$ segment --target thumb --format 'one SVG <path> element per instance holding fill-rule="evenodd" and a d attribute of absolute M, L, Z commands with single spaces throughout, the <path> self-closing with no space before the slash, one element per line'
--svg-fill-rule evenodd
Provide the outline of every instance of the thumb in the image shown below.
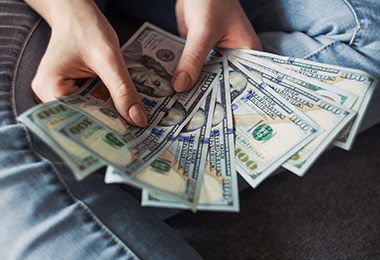
<path fill-rule="evenodd" d="M 100 62 L 98 61 L 94 67 L 94 70 L 109 90 L 115 106 L 120 115 L 132 124 L 141 127 L 145 127 L 147 123 L 148 118 L 145 110 L 140 98 L 127 70 L 123 57 L 119 49 L 116 52 L 112 52 L 105 55 Z"/>
<path fill-rule="evenodd" d="M 188 91 L 195 83 L 198 77 L 203 66 L 205 60 L 207 56 L 217 41 L 211 32 L 204 32 L 200 33 L 196 31 L 189 30 L 186 41 L 185 47 L 176 69 L 172 80 L 172 84 L 176 92 Z"/>

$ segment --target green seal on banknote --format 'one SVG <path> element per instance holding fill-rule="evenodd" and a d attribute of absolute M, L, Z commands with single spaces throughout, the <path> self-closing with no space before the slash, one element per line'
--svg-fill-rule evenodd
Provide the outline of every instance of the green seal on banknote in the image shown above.
<path fill-rule="evenodd" d="M 169 164 L 161 160 L 158 160 L 154 161 L 151 165 L 151 166 L 156 172 L 161 173 L 165 173 L 169 172 L 171 168 Z"/>
<path fill-rule="evenodd" d="M 269 139 L 273 134 L 273 130 L 271 126 L 265 124 L 258 126 L 254 131 L 252 135 L 253 135 L 253 138 L 258 141 L 265 141 Z"/>
<path fill-rule="evenodd" d="M 103 138 L 104 141 L 109 144 L 113 147 L 118 149 L 124 146 L 124 144 L 112 133 L 110 132 L 106 134 Z"/>
<path fill-rule="evenodd" d="M 293 155 L 290 159 L 291 160 L 297 161 L 300 157 L 299 153 L 297 153 Z"/>

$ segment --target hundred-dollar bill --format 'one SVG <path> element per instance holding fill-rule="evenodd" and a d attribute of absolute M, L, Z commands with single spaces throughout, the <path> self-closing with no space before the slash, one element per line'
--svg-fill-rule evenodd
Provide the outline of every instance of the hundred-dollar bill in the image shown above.
<path fill-rule="evenodd" d="M 149 165 L 163 153 L 176 139 L 180 132 L 193 116 L 216 84 L 220 73 L 215 67 L 206 66 L 208 67 L 204 67 L 198 79 L 201 83 L 197 83 L 196 87 L 185 93 L 181 93 L 178 99 L 174 104 L 167 112 L 164 118 L 160 121 L 158 125 L 152 129 L 149 135 L 140 143 L 134 146 L 133 145 L 133 150 L 141 159 L 143 163 L 139 165 L 137 170 L 135 172 L 136 174 Z M 133 178 L 119 170 L 110 167 L 107 170 L 105 179 L 106 183 L 128 183 L 136 186 L 140 188 L 146 187 L 146 183 L 137 178 Z"/>
<path fill-rule="evenodd" d="M 54 129 L 57 133 L 61 135 L 95 155 L 102 160 L 106 162 L 107 165 L 111 165 L 129 175 L 133 175 L 135 172 L 137 167 L 142 164 L 139 154 L 129 145 L 112 130 L 89 115 L 81 113 L 77 113 L 66 120 L 58 127 Z"/>
<path fill-rule="evenodd" d="M 253 56 L 248 61 L 237 58 L 241 64 L 245 66 L 250 71 L 254 77 L 268 85 L 284 98 L 304 113 L 321 127 L 324 132 L 321 134 L 299 151 L 284 164 L 284 167 L 298 175 L 303 176 L 308 169 L 315 161 L 323 151 L 327 148 L 337 135 L 353 117 L 356 113 L 341 105 L 317 94 L 317 93 L 306 88 L 301 88 L 285 77 L 280 76 L 278 73 L 273 73 L 270 71 L 280 69 L 277 65 Z"/>
<path fill-rule="evenodd" d="M 127 143 L 132 142 L 136 144 L 147 137 L 151 131 L 164 116 L 167 111 L 179 97 L 175 92 L 171 84 L 171 79 L 178 62 L 184 46 L 184 40 L 148 23 L 144 23 L 140 29 L 125 43 L 121 50 L 124 57 L 127 68 L 147 112 L 148 116 L 148 125 L 144 128 L 135 127 L 126 122 L 117 112 L 114 106 L 110 93 L 99 78 L 91 80 L 76 92 L 66 97 L 60 98 L 61 101 L 92 116 L 115 131 Z M 203 83 L 199 80 L 199 84 Z"/>
<path fill-rule="evenodd" d="M 38 105 L 27 111 L 18 117 L 18 120 L 24 124 L 47 144 L 65 161 L 72 171 L 77 180 L 80 180 L 86 177 L 93 172 L 106 164 L 96 156 L 70 140 L 55 132 L 55 129 L 72 118 L 78 116 L 78 112 L 63 104 L 56 101 L 50 102 Z"/>
<path fill-rule="evenodd" d="M 348 108 L 352 107 L 358 98 L 358 96 L 350 92 L 345 90 L 322 82 L 295 72 L 278 65 L 276 70 L 266 67 L 268 66 L 262 67 L 269 70 L 273 73 L 275 73 L 282 77 L 286 77 L 290 81 L 302 88 L 306 88 L 315 92 L 319 95 L 329 99 L 335 102 Z M 242 60 L 250 61 L 251 57 L 257 57 L 247 50 L 233 49 L 220 50 L 223 54 L 237 57 Z M 277 65 L 274 63 L 270 63 L 272 64 Z"/>
<path fill-rule="evenodd" d="M 216 87 L 201 106 L 170 147 L 156 160 L 135 177 L 160 189 L 155 190 L 143 189 L 143 194 L 149 193 L 148 200 L 144 200 L 144 195 L 142 201 L 142 206 L 150 206 L 174 208 L 180 208 L 187 207 L 195 211 L 198 204 L 202 186 L 205 171 L 209 142 L 213 111 L 215 107 L 216 93 Z M 183 198 L 181 200 L 175 199 L 179 197 L 171 196 L 173 192 Z"/>
<path fill-rule="evenodd" d="M 295 58 L 282 56 L 256 51 L 243 51 L 249 54 L 265 59 L 291 70 L 344 90 L 348 91 L 358 96 L 358 98 L 350 108 L 346 103 L 342 104 L 358 113 L 354 120 L 349 123 L 336 138 L 333 144 L 343 149 L 350 150 L 367 108 L 373 92 L 377 84 L 377 80 L 366 72 L 359 70 L 337 66 L 321 63 Z"/>
<path fill-rule="evenodd" d="M 293 154 L 294 154 L 321 133 L 320 127 L 308 117 L 301 112 L 282 97 L 273 89 L 268 85 L 256 78 L 241 64 L 237 58 L 229 56 L 229 76 L 232 104 L 233 116 L 235 128 L 235 154 L 237 170 L 248 183 L 254 188 L 287 160 Z"/>
<path fill-rule="evenodd" d="M 115 180 L 107 179 L 111 182 L 122 182 L 122 176 L 128 177 L 132 177 L 140 171 L 153 160 L 157 158 L 172 142 L 186 123 L 190 120 L 191 116 L 195 113 L 200 104 L 205 98 L 215 85 L 219 72 L 207 71 L 203 70 L 200 75 L 194 88 L 187 92 L 180 94 L 178 99 L 172 107 L 167 111 L 166 115 L 161 121 L 161 125 L 152 129 L 140 143 L 126 142 L 107 126 L 89 115 L 80 113 L 78 116 L 63 124 L 56 131 L 75 142 L 96 155 L 118 170 L 120 177 Z"/>
<path fill-rule="evenodd" d="M 216 102 L 212 120 L 208 158 L 204 172 L 203 181 L 198 204 L 197 210 L 226 211 L 239 211 L 239 203 L 237 177 L 234 154 L 234 141 L 231 102 L 229 87 L 228 70 L 227 60 L 223 58 L 223 72 L 219 78 L 219 82 L 216 88 Z M 188 206 L 178 203 L 165 203 L 147 189 L 144 189 L 142 195 L 142 205 L 147 206 L 163 206 L 186 209 Z M 214 62 L 218 62 L 221 60 L 215 60 Z"/>

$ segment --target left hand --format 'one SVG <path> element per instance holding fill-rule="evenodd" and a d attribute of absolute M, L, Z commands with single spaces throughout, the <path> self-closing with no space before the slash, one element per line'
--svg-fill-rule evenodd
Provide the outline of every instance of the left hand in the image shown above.
<path fill-rule="evenodd" d="M 173 77 L 172 82 L 173 87 L 178 92 L 188 91 L 194 84 L 198 77 L 208 54 L 214 46 L 224 48 L 237 48 L 262 50 L 259 40 L 252 26 L 238 0 L 177 0 L 176 5 L 176 14 L 179 32 L 180 36 L 186 39 L 185 47 Z"/>

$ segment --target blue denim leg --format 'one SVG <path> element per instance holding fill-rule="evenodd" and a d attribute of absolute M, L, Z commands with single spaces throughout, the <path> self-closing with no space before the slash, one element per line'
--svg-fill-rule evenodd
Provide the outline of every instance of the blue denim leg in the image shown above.
<path fill-rule="evenodd" d="M 68 168 L 62 163 L 54 164 L 40 155 L 34 148 L 31 135 L 25 127 L 17 122 L 14 97 L 16 81 L 25 50 L 39 25 L 39 18 L 23 1 L 0 0 L 0 172 L 0 256 L 4 259 L 109 259 L 193 259 L 201 257 L 180 237 L 150 211 L 139 206 L 139 202 L 118 185 L 104 185 L 103 175 L 98 173 L 79 183 L 74 180 Z"/>
<path fill-rule="evenodd" d="M 265 51 L 287 56 L 303 58 L 315 61 L 363 70 L 380 79 L 380 1 L 376 0 L 320 0 L 316 1 L 294 0 L 259 0 L 253 1 L 243 0 L 242 3 L 259 36 Z M 380 122 L 380 91 L 377 86 L 361 127 L 362 131 Z"/>

